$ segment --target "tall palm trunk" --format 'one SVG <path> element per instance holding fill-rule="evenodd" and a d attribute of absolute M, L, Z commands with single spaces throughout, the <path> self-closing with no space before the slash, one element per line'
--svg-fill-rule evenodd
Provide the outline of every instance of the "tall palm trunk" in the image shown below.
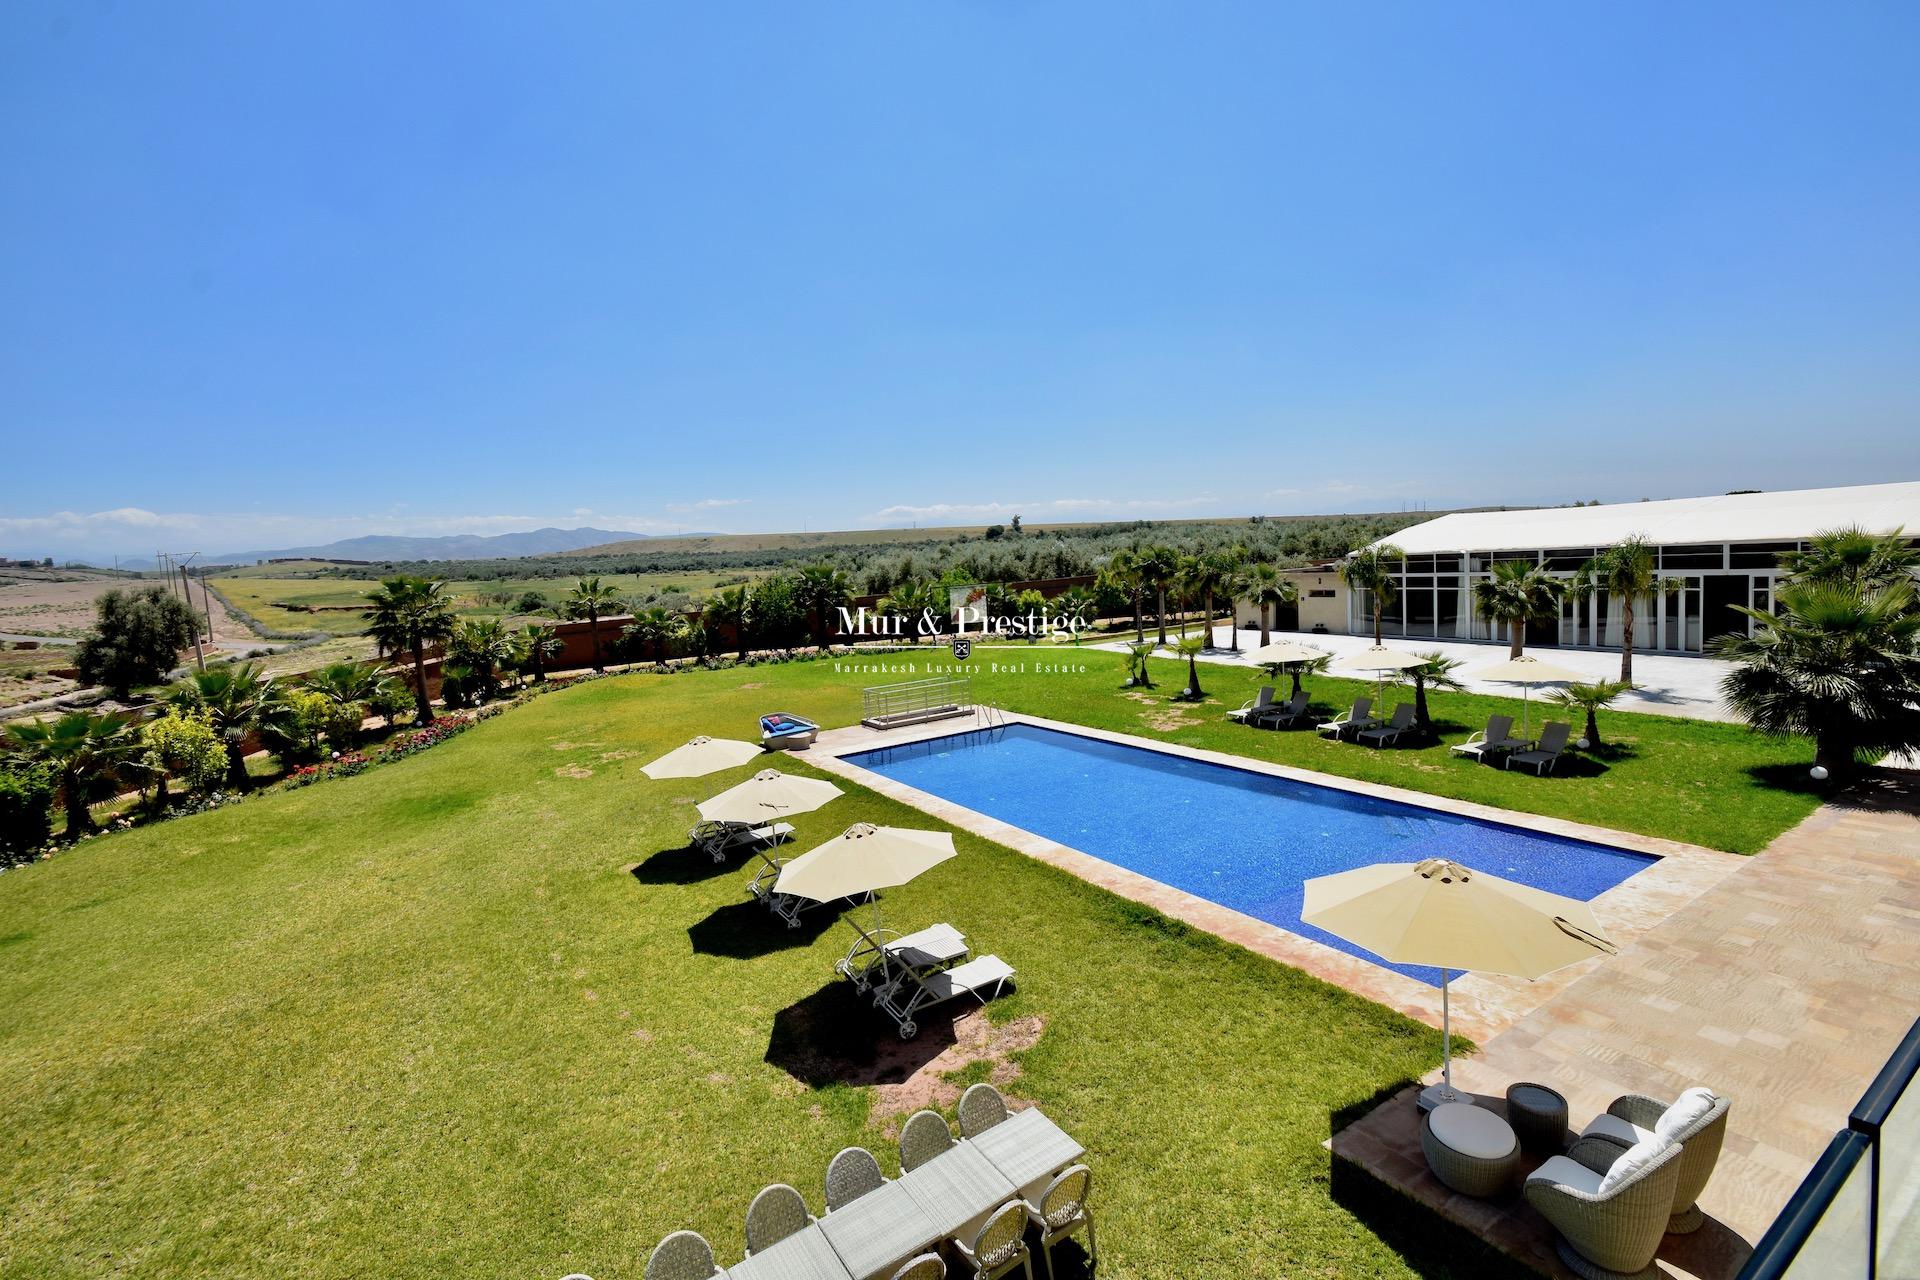
<path fill-rule="evenodd" d="M 1167 645 L 1166 612 L 1166 592 L 1164 586 L 1157 586 L 1156 591 L 1156 616 L 1158 632 L 1158 643 L 1163 646 Z"/>
<path fill-rule="evenodd" d="M 1375 647 L 1381 647 L 1383 643 L 1382 634 L 1382 620 L 1383 610 L 1378 591 L 1375 590 L 1373 608 L 1373 639 Z"/>
<path fill-rule="evenodd" d="M 1270 631 L 1269 624 L 1269 603 L 1263 600 L 1260 605 L 1260 625 L 1261 647 L 1265 647 L 1269 642 Z"/>
<path fill-rule="evenodd" d="M 1848 776 L 1855 768 L 1855 754 L 1852 741 L 1841 732 L 1834 730 L 1817 733 L 1815 740 L 1816 744 L 1815 764 L 1827 769 L 1831 780 L 1840 780 Z"/>
<path fill-rule="evenodd" d="M 1632 684 L 1632 664 L 1634 645 L 1634 612 L 1630 597 L 1623 603 L 1622 616 L 1622 655 L 1620 673 L 1620 679 L 1623 683 Z"/>
<path fill-rule="evenodd" d="M 1213 624 L 1213 595 L 1210 588 L 1203 593 L 1203 628 L 1206 646 L 1210 648 L 1214 647 Z"/>
<path fill-rule="evenodd" d="M 67 822 L 67 832 L 68 836 L 93 834 L 99 830 L 92 816 L 90 807 L 85 794 L 86 789 L 80 779 L 77 770 L 67 769 L 62 772 L 60 791 Z"/>
<path fill-rule="evenodd" d="M 1510 638 L 1510 659 L 1518 659 L 1523 655 L 1525 634 L 1524 629 L 1524 620 L 1517 618 L 1509 620 Z"/>
<path fill-rule="evenodd" d="M 1133 623 L 1136 633 L 1136 643 L 1144 643 L 1144 635 L 1142 607 L 1142 593 L 1137 587 L 1131 594 L 1133 618 Z"/>
<path fill-rule="evenodd" d="M 430 725 L 435 720 L 427 690 L 427 683 L 424 668 L 424 645 L 417 641 L 410 645 L 414 668 L 416 703 L 416 718 L 419 725 Z"/>
<path fill-rule="evenodd" d="M 244 731 L 230 728 L 223 732 L 227 759 L 227 782 L 232 789 L 244 793 L 252 789 L 251 778 L 246 766 L 244 750 Z"/>
<path fill-rule="evenodd" d="M 596 608 L 589 608 L 590 631 L 592 640 L 593 656 L 593 667 L 596 672 L 604 673 L 605 669 L 603 658 L 599 625 L 599 616 Z"/>

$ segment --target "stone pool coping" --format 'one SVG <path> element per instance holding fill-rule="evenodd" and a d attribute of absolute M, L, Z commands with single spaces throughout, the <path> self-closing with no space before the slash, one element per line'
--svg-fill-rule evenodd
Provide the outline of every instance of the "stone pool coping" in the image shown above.
<path fill-rule="evenodd" d="M 913 807 L 954 826 L 1012 848 L 1163 913 L 1437 1027 L 1442 1020 L 1441 990 L 1409 977 L 858 766 L 841 757 L 1019 723 L 1536 832 L 1587 841 L 1654 857 L 1654 864 L 1592 900 L 1595 913 L 1614 941 L 1623 947 L 1722 880 L 1747 859 L 1693 845 L 1311 771 L 1241 756 L 1019 713 L 995 711 L 990 719 L 948 720 L 888 730 L 857 726 L 823 731 L 803 758 L 824 770 Z M 1494 975 L 1470 974 L 1451 983 L 1452 1024 L 1463 1034 L 1484 1043 L 1608 960 L 1597 956 L 1533 982 Z"/>

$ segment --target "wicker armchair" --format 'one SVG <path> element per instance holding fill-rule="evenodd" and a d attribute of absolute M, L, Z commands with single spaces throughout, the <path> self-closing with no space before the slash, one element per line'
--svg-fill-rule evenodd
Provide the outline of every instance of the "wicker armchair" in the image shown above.
<path fill-rule="evenodd" d="M 1027 1204 L 1017 1199 L 1008 1202 L 995 1211 L 971 1241 L 954 1240 L 955 1250 L 972 1270 L 972 1280 L 996 1280 L 1018 1267 L 1023 1269 L 1027 1280 L 1033 1280 L 1029 1251 L 1024 1238 L 1028 1217 Z"/>
<path fill-rule="evenodd" d="M 751 1203 L 745 1220 L 746 1256 L 766 1249 L 786 1238 L 805 1229 L 815 1221 L 799 1191 L 788 1184 L 771 1184 L 759 1192 Z"/>
<path fill-rule="evenodd" d="M 1654 1280 L 1658 1273 L 1651 1264 L 1663 1238 L 1682 1153 L 1680 1148 L 1668 1143 L 1647 1164 L 1603 1192 L 1604 1176 L 1625 1152 L 1615 1143 L 1584 1136 L 1572 1145 L 1565 1156 L 1552 1157 L 1525 1181 L 1524 1196 L 1558 1231 L 1557 1250 L 1562 1262 L 1585 1280 Z"/>
<path fill-rule="evenodd" d="M 644 1273 L 644 1280 L 710 1280 L 725 1273 L 716 1265 L 709 1243 L 695 1231 L 681 1230 L 671 1234 L 660 1242 L 649 1257 Z"/>
<path fill-rule="evenodd" d="M 1711 1177 L 1724 1142 L 1730 1099 L 1716 1094 L 1712 1108 L 1696 1121 L 1663 1136 L 1682 1148 L 1683 1154 L 1667 1230 L 1669 1234 L 1684 1234 L 1699 1230 L 1706 1218 L 1695 1204 Z M 1623 1095 L 1609 1106 L 1607 1116 L 1625 1124 L 1611 1123 L 1604 1117 L 1589 1125 L 1583 1136 L 1599 1137 L 1624 1147 L 1652 1132 L 1670 1105 L 1643 1095 Z"/>
<path fill-rule="evenodd" d="M 982 1082 L 971 1085 L 963 1092 L 958 1105 L 958 1121 L 963 1137 L 972 1138 L 1008 1118 L 1009 1112 L 1004 1098 L 992 1084 Z"/>
<path fill-rule="evenodd" d="M 825 1179 L 825 1199 L 829 1213 L 884 1185 L 886 1180 L 875 1157 L 864 1148 L 855 1146 L 842 1149 L 830 1160 Z"/>
<path fill-rule="evenodd" d="M 922 1110 L 913 1114 L 905 1123 L 900 1134 L 901 1165 L 903 1173 L 918 1167 L 950 1149 L 955 1142 L 945 1119 L 939 1113 L 929 1110 Z"/>

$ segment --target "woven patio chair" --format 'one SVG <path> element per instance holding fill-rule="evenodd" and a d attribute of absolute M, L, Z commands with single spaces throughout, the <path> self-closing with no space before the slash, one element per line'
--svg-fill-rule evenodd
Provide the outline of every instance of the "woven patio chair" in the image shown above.
<path fill-rule="evenodd" d="M 1557 1231 L 1556 1249 L 1562 1262 L 1584 1280 L 1652 1280 L 1660 1273 L 1651 1265 L 1664 1236 L 1682 1156 L 1681 1148 L 1658 1138 L 1625 1150 L 1603 1138 L 1576 1139 L 1565 1155 L 1548 1158 L 1524 1183 L 1524 1197 Z"/>
<path fill-rule="evenodd" d="M 994 1280 L 1010 1273 L 1017 1267 L 1023 1269 L 1027 1280 L 1034 1280 L 1024 1234 L 1028 1219 L 1025 1201 L 1013 1200 L 996 1209 L 971 1242 L 955 1239 L 954 1249 L 972 1270 L 972 1280 Z"/>
<path fill-rule="evenodd" d="M 1091 1187 L 1091 1174 L 1086 1165 L 1076 1164 L 1056 1175 L 1039 1197 L 1025 1201 L 1029 1219 L 1040 1233 L 1044 1259 L 1049 1280 L 1053 1278 L 1052 1248 L 1058 1242 L 1083 1230 L 1086 1234 L 1089 1271 L 1097 1267 L 1097 1245 L 1092 1217 L 1088 1205 Z"/>
<path fill-rule="evenodd" d="M 1602 1138 L 1625 1148 L 1656 1134 L 1681 1147 L 1683 1153 L 1667 1230 L 1668 1234 L 1686 1234 L 1700 1229 L 1706 1218 L 1695 1204 L 1714 1172 L 1725 1138 L 1730 1101 L 1703 1088 L 1688 1089 L 1671 1105 L 1643 1095 L 1624 1095 L 1609 1105 L 1608 1112 L 1588 1125 L 1581 1136 Z"/>
<path fill-rule="evenodd" d="M 963 1093 L 958 1103 L 957 1116 L 962 1136 L 972 1138 L 1008 1118 L 1009 1111 L 1004 1098 L 992 1084 L 981 1082 L 969 1086 Z"/>
<path fill-rule="evenodd" d="M 891 1280 L 944 1280 L 947 1272 L 945 1264 L 937 1253 L 926 1253 L 909 1260 L 893 1273 Z"/>
<path fill-rule="evenodd" d="M 670 1234 L 657 1245 L 648 1259 L 643 1280 L 710 1280 L 725 1273 L 716 1265 L 709 1243 L 695 1231 L 681 1230 Z"/>
<path fill-rule="evenodd" d="M 787 1184 L 772 1184 L 760 1191 L 751 1203 L 745 1221 L 746 1254 L 751 1256 L 806 1228 L 815 1221 L 799 1191 Z"/>
<path fill-rule="evenodd" d="M 922 1110 L 913 1114 L 902 1127 L 900 1138 L 901 1167 L 903 1172 L 917 1168 L 950 1149 L 955 1142 L 945 1119 L 939 1113 L 929 1110 Z"/>
<path fill-rule="evenodd" d="M 886 1180 L 875 1157 L 864 1148 L 853 1146 L 842 1149 L 830 1160 L 825 1179 L 825 1198 L 829 1213 L 884 1185 Z"/>

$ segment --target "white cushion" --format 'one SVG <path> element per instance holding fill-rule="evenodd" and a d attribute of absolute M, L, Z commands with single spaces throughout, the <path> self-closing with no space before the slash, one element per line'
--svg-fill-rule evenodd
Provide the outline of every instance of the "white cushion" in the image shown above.
<path fill-rule="evenodd" d="M 1677 1135 L 1706 1116 L 1716 1104 L 1717 1099 L 1711 1091 L 1703 1087 L 1693 1087 L 1685 1091 L 1656 1121 L 1653 1132 L 1670 1141 L 1677 1141 Z"/>
<path fill-rule="evenodd" d="M 1583 1129 L 1581 1136 L 1596 1136 L 1614 1141 L 1625 1147 L 1631 1147 L 1657 1135 L 1651 1130 L 1642 1128 L 1609 1113 L 1604 1113 L 1598 1116 Z"/>
<path fill-rule="evenodd" d="M 1528 1177 L 1527 1182 L 1542 1181 L 1564 1185 L 1589 1195 L 1598 1195 L 1603 1176 L 1567 1156 L 1557 1155 L 1546 1160 Z"/>
<path fill-rule="evenodd" d="M 1468 1103 L 1447 1103 L 1434 1108 L 1427 1118 L 1433 1134 L 1441 1144 L 1462 1155 L 1477 1159 L 1494 1160 L 1503 1158 L 1515 1150 L 1516 1138 L 1507 1122 L 1490 1111 Z"/>
<path fill-rule="evenodd" d="M 1665 1139 L 1655 1136 L 1635 1144 L 1618 1157 L 1601 1180 L 1599 1194 L 1608 1194 L 1642 1171 L 1672 1144 Z"/>

